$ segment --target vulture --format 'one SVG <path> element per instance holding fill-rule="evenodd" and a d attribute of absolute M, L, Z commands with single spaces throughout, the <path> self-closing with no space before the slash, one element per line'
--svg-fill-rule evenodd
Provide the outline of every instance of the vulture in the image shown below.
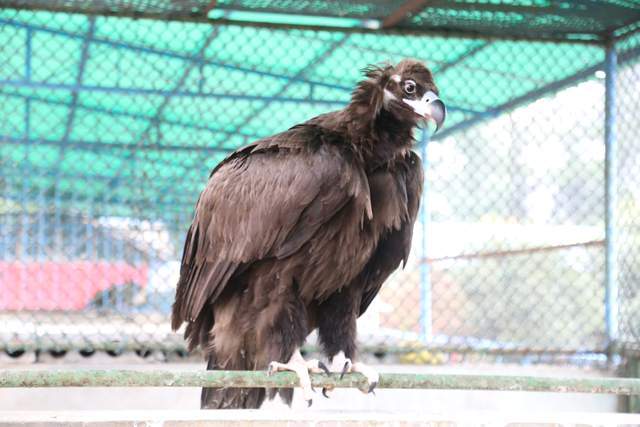
<path fill-rule="evenodd" d="M 305 360 L 299 351 L 309 333 L 315 330 L 332 372 L 362 372 L 369 382 L 369 393 L 379 381 L 377 372 L 356 360 L 356 319 L 365 312 L 389 275 L 408 257 L 423 184 L 423 171 L 420 159 L 412 149 L 414 129 L 430 120 L 441 128 L 447 112 L 430 71 L 422 62 L 407 58 L 396 64 L 371 65 L 363 70 L 365 78 L 354 88 L 349 104 L 343 109 L 318 116 L 276 135 L 267 137 L 233 152 L 213 169 L 196 205 L 193 220 L 186 236 L 172 315 L 172 330 L 177 330 L 186 322 L 185 335 L 190 350 L 200 347 L 208 362 L 207 370 L 293 370 L 300 379 L 304 399 L 311 405 L 312 391 L 309 372 L 330 371 L 319 360 Z M 235 388 L 203 388 L 201 408 L 256 408 L 277 394 L 290 405 L 293 389 Z"/>

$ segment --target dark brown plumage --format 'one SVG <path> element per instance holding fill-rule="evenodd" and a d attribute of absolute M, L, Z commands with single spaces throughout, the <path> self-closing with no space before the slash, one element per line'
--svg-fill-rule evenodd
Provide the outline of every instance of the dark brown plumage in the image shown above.
<path fill-rule="evenodd" d="M 316 327 L 325 352 L 331 358 L 341 351 L 349 358 L 355 358 L 356 319 L 366 310 L 385 280 L 409 255 L 413 225 L 417 215 L 423 179 L 420 159 L 411 149 L 413 128 L 424 118 L 406 100 L 424 100 L 428 91 L 438 93 L 430 71 L 418 61 L 404 60 L 396 66 L 371 67 L 366 70 L 367 78 L 355 88 L 350 104 L 343 110 L 322 115 L 281 133 L 256 142 L 233 153 L 215 168 L 197 203 L 193 222 L 187 234 L 172 318 L 174 331 L 187 321 L 185 336 L 191 349 L 200 346 L 208 357 L 208 369 L 263 370 L 272 361 L 287 361 Z M 202 408 L 258 408 L 265 397 L 265 389 L 203 389 Z M 281 397 L 290 402 L 292 390 L 280 390 Z"/>

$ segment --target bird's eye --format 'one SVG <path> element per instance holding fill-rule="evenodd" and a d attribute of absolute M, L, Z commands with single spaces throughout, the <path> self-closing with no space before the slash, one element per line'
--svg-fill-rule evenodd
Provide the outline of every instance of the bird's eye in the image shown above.
<path fill-rule="evenodd" d="M 414 81 L 410 80 L 406 80 L 404 83 L 404 91 L 408 94 L 414 94 L 416 90 L 416 84 Z"/>

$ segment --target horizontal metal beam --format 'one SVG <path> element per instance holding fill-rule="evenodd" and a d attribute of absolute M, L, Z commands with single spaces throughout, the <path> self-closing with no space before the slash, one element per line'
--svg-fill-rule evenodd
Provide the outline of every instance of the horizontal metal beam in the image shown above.
<path fill-rule="evenodd" d="M 95 173 L 92 169 L 88 168 L 85 173 L 81 172 L 71 172 L 65 171 L 59 172 L 50 168 L 28 163 L 22 166 L 28 170 L 28 174 L 14 172 L 16 168 L 8 169 L 0 173 L 0 177 L 5 180 L 5 194 L 9 193 L 13 184 L 19 192 L 24 180 L 37 180 L 41 178 L 50 179 L 52 184 L 58 184 L 60 180 L 68 180 L 90 182 L 104 182 L 115 187 L 121 185 L 129 187 L 136 185 L 144 185 L 145 191 L 163 189 L 169 184 L 172 192 L 182 194 L 186 192 L 200 190 L 205 184 L 208 173 L 200 177 L 192 173 L 194 169 L 179 164 L 175 166 L 176 172 L 168 177 L 155 177 L 151 178 L 135 174 L 130 169 L 120 176 Z"/>
<path fill-rule="evenodd" d="M 640 33 L 640 20 L 633 23 L 632 23 L 625 28 L 618 30 L 623 30 L 623 32 L 613 39 L 617 42 L 620 42 L 628 39 Z"/>
<path fill-rule="evenodd" d="M 581 71 L 564 79 L 558 80 L 514 98 L 501 105 L 490 109 L 484 113 L 478 115 L 447 128 L 434 136 L 434 139 L 442 139 L 447 137 L 456 132 L 462 131 L 471 127 L 485 120 L 494 118 L 519 106 L 538 99 L 544 96 L 558 91 L 564 88 L 569 87 L 583 80 L 593 76 L 596 71 L 603 66 L 599 64 Z"/>
<path fill-rule="evenodd" d="M 458 123 L 436 134 L 433 138 L 440 140 L 449 136 L 456 132 L 462 131 L 471 127 L 485 120 L 493 118 L 527 103 L 541 98 L 547 95 L 575 85 L 581 81 L 594 77 L 596 71 L 603 70 L 605 66 L 604 62 L 600 62 L 563 79 L 551 82 L 539 88 L 514 98 L 507 102 L 469 119 Z M 618 64 L 621 65 L 634 59 L 640 57 L 640 46 L 622 52 L 618 57 Z"/>
<path fill-rule="evenodd" d="M 228 154 L 234 150 L 217 147 L 177 145 L 151 144 L 145 144 L 140 146 L 135 143 L 112 143 L 97 141 L 75 140 L 64 141 L 60 140 L 39 138 L 33 138 L 29 139 L 25 138 L 0 135 L 0 145 L 4 144 L 19 145 L 29 143 L 52 146 L 81 149 L 89 151 L 96 151 L 106 149 L 117 149 L 136 150 L 137 152 L 148 151 L 166 151 L 177 152 L 181 151 L 188 152 L 199 152 Z"/>
<path fill-rule="evenodd" d="M 527 14 L 535 16 L 556 15 L 571 15 L 571 18 L 594 19 L 594 15 L 598 18 L 611 19 L 614 8 L 605 6 L 604 2 L 596 0 L 584 1 L 583 7 L 574 7 L 567 9 L 564 4 L 557 2 L 548 2 L 548 4 L 536 5 L 507 4 L 504 2 L 453 2 L 449 0 L 430 0 L 428 7 L 445 9 L 451 11 L 461 10 L 465 12 L 483 12 L 509 14 L 519 14 L 523 15 Z M 623 17 L 632 13 L 630 8 L 622 7 L 617 7 L 615 11 L 618 17 Z M 594 32 L 589 34 L 598 37 L 601 33 Z"/>
<path fill-rule="evenodd" d="M 129 88 L 114 86 L 78 85 L 72 84 L 52 83 L 21 80 L 0 80 L 0 88 L 4 85 L 14 87 L 25 87 L 35 89 L 40 89 L 70 91 L 80 91 L 104 93 L 124 95 L 152 95 L 168 97 L 208 98 L 232 100 L 247 101 L 259 101 L 268 103 L 281 102 L 285 103 L 318 105 L 338 107 L 342 107 L 346 106 L 349 100 L 330 100 L 274 96 L 244 95 L 236 94 L 214 93 L 207 93 L 188 91 L 176 91 L 160 89 Z M 481 114 L 483 112 L 463 107 L 459 107 L 454 105 L 447 105 L 448 111 L 458 111 L 471 114 Z M 147 120 L 154 120 L 147 116 L 142 116 Z"/>
<path fill-rule="evenodd" d="M 164 12 L 147 12 L 142 14 L 125 10 L 111 11 L 89 11 L 83 10 L 78 12 L 91 16 L 95 15 L 108 17 L 159 20 L 165 22 L 169 20 L 182 22 L 205 23 L 209 25 L 261 28 L 273 30 L 293 30 L 328 31 L 348 33 L 396 35 L 409 36 L 437 36 L 454 37 L 468 39 L 497 40 L 550 41 L 557 43 L 601 45 L 603 41 L 599 34 L 587 33 L 579 33 L 585 38 L 567 38 L 567 34 L 562 34 L 557 37 L 546 33 L 516 35 L 512 34 L 505 35 L 497 34 L 482 34 L 475 31 L 412 28 L 402 27 L 403 28 L 385 29 L 369 26 L 365 19 L 360 26 L 349 27 L 330 25 L 316 25 L 269 22 L 228 19 L 224 17 L 217 19 L 211 19 L 205 16 L 178 16 Z M 46 4 L 30 5 L 21 4 L 19 9 L 48 11 L 53 12 L 70 13 L 69 8 Z M 230 13 L 237 9 L 225 9 Z"/>
<path fill-rule="evenodd" d="M 116 49 L 133 51 L 145 53 L 192 62 L 196 65 L 201 66 L 207 65 L 240 72 L 287 81 L 291 83 L 307 84 L 311 87 L 323 87 L 336 90 L 340 90 L 350 93 L 353 89 L 353 85 L 345 85 L 306 78 L 301 76 L 289 75 L 250 68 L 199 57 L 195 54 L 187 54 L 169 50 L 165 50 L 143 45 L 123 42 L 106 38 L 94 37 L 91 41 L 96 44 L 102 44 Z M 77 40 L 83 39 L 80 34 L 59 29 L 42 26 L 9 19 L 0 19 L 0 23 L 5 23 L 21 29 L 25 29 L 30 33 L 41 31 L 47 34 L 57 35 Z M 378 53 L 387 56 L 393 54 L 393 49 L 378 49 L 368 46 L 346 43 L 350 48 L 370 52 Z M 305 41 L 318 41 L 318 38 L 301 36 L 296 37 Z M 435 64 L 441 63 L 446 64 L 445 62 L 432 59 L 428 62 Z M 489 40 L 484 42 L 489 44 Z"/>
<path fill-rule="evenodd" d="M 301 78 L 329 56 L 339 47 L 345 43 L 349 36 L 348 34 L 335 41 L 334 41 L 319 55 L 313 58 L 302 68 L 294 76 L 294 78 Z M 268 109 L 274 101 L 268 101 L 260 106 L 254 111 L 250 111 L 246 116 L 244 121 L 235 127 L 235 130 L 239 130 L 249 125 L 257 116 L 259 112 Z M 276 100 L 284 95 L 294 82 L 294 80 L 286 83 L 280 87 L 277 93 L 273 96 L 273 100 Z"/>
<path fill-rule="evenodd" d="M 299 75 L 290 76 L 281 74 L 253 69 L 206 59 L 199 55 L 184 54 L 173 51 L 168 51 L 141 45 L 128 44 L 123 42 L 97 37 L 94 37 L 90 40 L 95 44 L 103 44 L 115 48 L 125 49 L 193 62 L 199 65 L 209 65 L 226 69 L 243 72 L 256 75 L 284 80 L 290 83 L 301 83 L 310 85 L 312 87 L 323 87 L 336 90 L 341 90 L 350 94 L 354 87 L 343 85 L 323 82 L 304 78 Z M 0 19 L 0 24 L 4 24 L 25 29 L 30 32 L 38 31 L 79 40 L 83 40 L 84 36 L 80 34 L 52 28 L 30 24 L 8 19 Z M 449 111 L 459 111 L 467 113 L 476 114 L 480 112 L 471 109 L 452 105 L 448 105 Z M 229 95 L 225 94 L 215 95 L 211 95 L 215 97 L 239 98 L 237 95 Z M 277 97 L 266 98 L 261 100 L 271 102 L 281 100 Z M 328 101 L 320 100 L 319 102 L 327 102 L 333 104 L 347 103 L 344 101 Z M 135 90 L 137 89 L 117 88 L 116 91 L 129 90 Z M 167 93 L 158 93 L 158 95 L 167 96 Z M 305 97 L 302 102 L 310 102 Z M 391 52 L 384 52 L 387 54 Z"/>
<path fill-rule="evenodd" d="M 527 255 L 532 255 L 577 248 L 602 247 L 606 244 L 604 239 L 596 240 L 554 245 L 530 247 L 518 249 L 469 253 L 438 257 L 422 257 L 417 262 L 431 264 L 445 261 L 460 260 L 473 260 L 495 258 L 505 258 L 510 256 Z"/>
<path fill-rule="evenodd" d="M 200 56 L 159 49 L 143 45 L 127 43 L 102 37 L 94 37 L 91 42 L 98 45 L 105 45 L 114 48 L 146 53 L 176 59 L 193 62 L 200 65 L 207 65 L 244 73 L 284 80 L 311 85 L 346 91 L 350 93 L 352 89 L 351 87 L 314 80 L 299 78 L 277 73 L 264 71 L 206 59 Z M 67 37 L 72 39 L 83 40 L 84 36 L 81 34 L 39 25 L 29 24 L 19 21 L 8 19 L 0 19 L 0 24 L 10 25 L 19 28 Z"/>
<path fill-rule="evenodd" d="M 45 387 L 229 387 L 233 388 L 248 387 L 290 388 L 300 386 L 296 373 L 286 372 L 269 375 L 264 371 L 175 371 L 121 370 L 12 370 L 0 370 L 0 388 Z M 640 395 L 640 379 L 607 377 L 603 378 L 572 378 L 490 375 L 412 374 L 381 374 L 378 387 L 386 389 L 486 390 L 503 391 L 534 391 L 570 393 L 596 393 L 620 395 Z M 364 390 L 367 386 L 366 378 L 360 374 L 347 374 L 341 380 L 338 374 L 327 375 L 314 373 L 311 377 L 314 387 L 360 388 Z"/>
<path fill-rule="evenodd" d="M 408 18 L 413 14 L 418 12 L 424 8 L 428 2 L 427 0 L 407 0 L 402 4 L 388 16 L 384 18 L 381 25 L 383 29 L 391 28 Z"/>
<path fill-rule="evenodd" d="M 58 203 L 62 204 L 64 209 L 85 212 L 90 206 L 93 211 L 93 217 L 103 216 L 106 210 L 112 216 L 115 209 L 119 208 L 121 212 L 128 212 L 128 216 L 139 218 L 145 218 L 152 219 L 161 218 L 168 213 L 177 213 L 191 218 L 193 209 L 197 200 L 197 193 L 191 198 L 176 199 L 175 197 L 166 197 L 162 200 L 148 198 L 144 199 L 135 199 L 110 196 L 105 196 L 105 192 L 98 192 L 88 195 L 77 194 L 72 197 L 58 197 Z M 2 200 L 15 202 L 17 204 L 24 203 L 24 196 L 12 196 L 8 194 L 2 194 Z M 111 349 L 111 346 L 106 346 L 96 343 L 93 347 Z M 39 348 L 28 345 L 23 346 L 34 351 Z M 136 349 L 139 344 L 133 344 L 125 348 Z M 112 347 L 124 347 L 124 344 L 118 344 Z M 61 343 L 66 338 L 61 338 Z M 184 346 L 177 347 L 181 350 Z M 58 347 L 64 345 L 58 343 Z"/>
<path fill-rule="evenodd" d="M 244 131 L 233 132 L 214 127 L 164 118 L 157 120 L 157 124 L 183 127 L 189 129 L 199 130 L 223 134 L 231 136 L 237 135 L 245 137 L 245 142 L 248 142 L 247 138 L 259 139 L 265 136 Z M 75 105 L 77 109 L 118 117 L 125 117 L 145 121 L 153 121 L 156 119 L 152 116 L 142 114 L 116 110 L 111 110 L 103 107 L 93 106 L 89 106 L 79 102 Z M 33 95 L 27 95 L 9 92 L 4 92 L 0 90 L 0 96 L 5 96 L 54 105 L 66 107 L 72 107 L 69 102 L 55 100 Z"/>
<path fill-rule="evenodd" d="M 434 73 L 437 75 L 445 71 L 458 65 L 462 62 L 471 59 L 475 55 L 486 48 L 492 44 L 489 42 L 485 42 L 483 43 L 479 43 L 475 45 L 455 58 L 448 62 L 443 62 L 442 65 L 435 69 L 434 68 Z"/>
<path fill-rule="evenodd" d="M 206 98 L 246 101 L 278 102 L 300 104 L 325 105 L 342 106 L 347 104 L 347 100 L 328 100 L 285 97 L 276 97 L 253 95 L 227 94 L 221 93 L 205 93 L 189 91 L 175 91 L 163 89 L 154 89 L 134 87 L 103 86 L 89 85 L 59 84 L 19 80 L 10 80 L 4 79 L 0 81 L 0 86 L 4 85 L 18 87 L 29 87 L 38 89 L 59 90 L 85 92 L 114 93 L 125 95 L 152 95 L 197 98 Z"/>

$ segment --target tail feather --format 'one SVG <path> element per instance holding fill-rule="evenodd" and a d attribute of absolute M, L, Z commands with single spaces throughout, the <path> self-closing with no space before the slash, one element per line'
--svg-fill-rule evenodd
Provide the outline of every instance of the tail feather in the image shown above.
<path fill-rule="evenodd" d="M 261 406 L 266 396 L 266 389 L 262 388 L 203 388 L 201 395 L 201 409 L 256 409 Z M 210 355 L 208 361 L 207 370 L 216 370 L 221 368 L 217 366 L 215 355 Z M 225 367 L 225 369 L 230 369 L 230 367 Z"/>

